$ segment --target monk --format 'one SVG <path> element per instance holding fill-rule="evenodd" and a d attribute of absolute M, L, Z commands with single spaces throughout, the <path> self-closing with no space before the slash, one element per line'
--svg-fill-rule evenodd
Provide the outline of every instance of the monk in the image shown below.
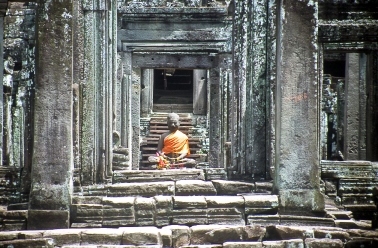
<path fill-rule="evenodd" d="M 186 158 L 190 153 L 188 138 L 185 134 L 178 130 L 180 125 L 179 116 L 174 113 L 170 113 L 167 118 L 167 123 L 169 131 L 161 135 L 160 139 L 159 139 L 157 151 L 158 155 L 170 161 L 171 164 L 177 164 L 183 167 L 192 167 L 196 165 L 195 160 Z"/>

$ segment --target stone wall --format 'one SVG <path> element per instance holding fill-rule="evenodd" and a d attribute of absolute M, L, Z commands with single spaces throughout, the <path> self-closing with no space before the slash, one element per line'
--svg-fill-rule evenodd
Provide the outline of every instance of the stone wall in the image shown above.
<path fill-rule="evenodd" d="M 4 135 L 3 141 L 2 158 L 2 165 L 8 167 L 10 171 L 17 171 L 18 176 L 12 179 L 12 184 L 16 184 L 18 193 L 22 193 L 15 199 L 9 198 L 10 202 L 18 202 L 27 201 L 30 188 L 31 155 L 32 151 L 34 110 L 33 112 L 35 69 L 35 16 L 36 4 L 32 2 L 26 3 L 19 2 L 9 3 L 4 22 L 4 59 L 5 73 L 3 81 L 4 93 L 2 105 L 3 107 L 2 131 Z M 6 167 L 1 169 L 6 171 Z"/>

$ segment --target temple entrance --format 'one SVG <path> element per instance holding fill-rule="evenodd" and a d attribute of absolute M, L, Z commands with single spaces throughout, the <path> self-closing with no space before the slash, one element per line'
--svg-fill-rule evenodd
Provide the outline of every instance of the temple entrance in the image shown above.
<path fill-rule="evenodd" d="M 152 164 L 148 161 L 148 157 L 153 156 L 157 150 L 157 146 L 160 135 L 168 130 L 166 122 L 167 113 L 178 113 L 180 117 L 180 131 L 186 134 L 189 139 L 190 154 L 187 158 L 196 160 L 198 163 L 207 162 L 208 144 L 209 137 L 208 133 L 207 110 L 207 76 L 208 70 L 168 68 L 159 68 L 155 69 L 142 69 L 141 118 L 140 122 L 142 126 L 140 136 L 141 140 L 140 149 L 140 162 L 139 169 L 153 169 L 156 164 Z"/>
<path fill-rule="evenodd" d="M 186 70 L 170 68 L 164 69 L 154 69 L 154 74 L 153 81 L 154 79 L 153 94 L 153 112 L 187 112 L 191 113 L 193 108 L 193 70 L 188 69 Z"/>
<path fill-rule="evenodd" d="M 364 160 L 377 161 L 376 141 L 371 138 L 376 136 L 376 126 L 374 105 L 376 104 L 375 87 L 373 68 L 373 57 L 371 53 L 357 53 L 333 52 L 324 54 L 323 69 L 322 93 L 321 138 L 322 143 L 321 150 L 322 151 L 321 158 L 324 160 Z"/>

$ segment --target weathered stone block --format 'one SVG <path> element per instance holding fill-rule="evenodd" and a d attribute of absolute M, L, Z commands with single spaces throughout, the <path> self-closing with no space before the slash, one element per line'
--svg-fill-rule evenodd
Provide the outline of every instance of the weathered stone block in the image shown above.
<path fill-rule="evenodd" d="M 236 195 L 240 193 L 251 193 L 255 191 L 255 185 L 254 183 L 240 182 L 235 181 L 217 180 L 212 180 L 213 184 L 216 189 L 218 195 Z"/>
<path fill-rule="evenodd" d="M 137 225 L 142 226 L 153 226 L 155 223 L 155 202 L 154 198 L 145 198 L 137 197 L 135 200 L 134 204 L 135 208 L 135 220 Z"/>
<path fill-rule="evenodd" d="M 235 240 L 241 241 L 242 239 L 243 230 L 242 226 L 237 226 L 217 225 L 198 225 L 190 227 L 191 233 L 191 244 L 221 244 L 228 240 Z"/>
<path fill-rule="evenodd" d="M 138 170 L 124 170 L 115 172 L 113 176 L 115 180 L 115 182 L 119 183 L 124 182 L 141 182 L 166 181 L 189 180 L 204 180 L 204 174 L 203 170 L 197 169 L 188 169 L 184 170 L 153 170 L 145 171 L 141 170 L 137 171 Z"/>
<path fill-rule="evenodd" d="M 162 240 L 162 243 L 163 247 L 172 247 L 172 230 L 171 230 L 167 228 L 163 228 L 159 230 Z"/>
<path fill-rule="evenodd" d="M 59 210 L 29 210 L 28 213 L 28 221 L 27 228 L 30 230 L 51 229 L 64 228 L 69 228 L 69 211 Z"/>
<path fill-rule="evenodd" d="M 0 217 L 6 219 L 25 219 L 27 215 L 28 211 L 29 210 L 15 210 L 11 211 L 0 211 Z"/>
<path fill-rule="evenodd" d="M 71 221 L 74 222 L 84 222 L 101 223 L 103 218 L 103 205 L 101 204 L 74 204 L 72 205 L 71 206 Z"/>
<path fill-rule="evenodd" d="M 255 192 L 258 193 L 271 193 L 273 188 L 273 183 L 271 182 L 255 182 L 255 188 L 256 186 Z"/>
<path fill-rule="evenodd" d="M 108 189 L 106 185 L 98 184 L 95 185 L 83 186 L 82 186 L 80 191 L 83 196 L 106 196 L 108 191 Z"/>
<path fill-rule="evenodd" d="M 333 211 L 327 211 L 327 215 L 330 215 L 328 216 L 334 219 L 349 219 L 353 218 L 353 213 L 350 211 L 342 211 L 336 210 L 338 211 L 331 210 Z"/>
<path fill-rule="evenodd" d="M 351 229 L 356 228 L 357 230 L 358 226 L 355 222 L 354 220 L 335 220 L 335 226 L 338 227 L 346 229 Z"/>
<path fill-rule="evenodd" d="M 71 228 L 100 228 L 102 227 L 102 223 L 84 222 L 86 223 L 73 223 L 71 224 Z M 120 226 L 119 224 L 118 226 Z"/>
<path fill-rule="evenodd" d="M 93 244 L 102 245 L 106 244 L 113 245 L 118 245 L 122 244 L 122 239 L 123 231 L 124 230 L 120 229 L 100 228 L 102 229 L 87 229 L 82 231 L 81 238 L 81 245 L 95 245 Z"/>
<path fill-rule="evenodd" d="M 341 196 L 342 202 L 345 205 L 352 205 L 357 204 L 355 205 L 370 204 L 374 204 L 373 197 L 372 199 L 372 194 L 344 194 Z"/>
<path fill-rule="evenodd" d="M 245 213 L 246 215 L 251 214 L 276 214 L 278 210 L 278 197 L 275 195 L 243 195 L 243 197 L 245 201 Z"/>
<path fill-rule="evenodd" d="M 171 230 L 172 234 L 172 246 L 176 248 L 179 247 L 183 246 L 188 245 L 190 244 L 190 240 L 191 232 L 189 227 L 187 226 L 174 225 L 170 225 L 170 226 L 163 227 L 162 230 L 165 229 Z"/>
<path fill-rule="evenodd" d="M 32 231 L 26 230 L 22 230 L 24 231 L 18 231 L 20 232 L 19 235 L 19 239 L 33 239 L 42 238 L 45 231 L 44 230 Z"/>
<path fill-rule="evenodd" d="M 173 204 L 173 200 L 171 196 L 156 196 L 154 197 L 155 203 L 155 225 L 158 226 L 162 226 L 169 225 L 172 214 Z"/>
<path fill-rule="evenodd" d="M 239 225 L 243 225 L 245 224 L 245 220 L 243 210 L 245 209 L 237 208 L 208 208 L 207 211 L 208 224 L 227 224 L 232 225 L 230 224 Z"/>
<path fill-rule="evenodd" d="M 314 233 L 313 229 L 306 227 L 286 226 L 281 225 L 277 225 L 275 226 L 267 226 L 266 229 L 267 235 L 270 239 L 277 240 L 299 239 L 303 240 L 306 238 L 314 238 Z"/>
<path fill-rule="evenodd" d="M 76 229 L 57 229 L 55 230 L 48 230 L 44 232 L 43 237 L 46 238 L 51 238 L 54 242 L 52 243 L 56 246 L 71 245 L 80 245 L 81 239 L 81 234 L 82 230 Z"/>
<path fill-rule="evenodd" d="M 304 241 L 301 239 L 294 239 L 290 240 L 286 240 L 284 241 L 285 245 L 285 247 L 296 248 L 303 248 L 304 246 Z"/>
<path fill-rule="evenodd" d="M 262 242 L 225 242 L 224 244 L 223 242 L 223 247 L 226 248 L 262 248 Z"/>
<path fill-rule="evenodd" d="M 323 218 L 306 216 L 286 215 L 280 215 L 280 223 L 281 225 L 300 226 L 327 226 L 332 227 L 336 224 L 334 224 L 334 219 L 332 218 Z"/>
<path fill-rule="evenodd" d="M 187 195 L 216 195 L 217 193 L 215 189 L 215 188 L 211 182 L 198 180 L 181 180 L 176 182 L 176 195 L 182 196 Z"/>
<path fill-rule="evenodd" d="M 72 199 L 72 204 L 102 204 L 102 201 L 103 197 L 101 196 L 73 196 Z"/>
<path fill-rule="evenodd" d="M 189 197 L 185 196 L 174 196 L 173 199 L 174 203 L 173 207 L 175 208 L 173 209 L 203 209 L 207 208 L 207 202 L 204 196 L 193 196 Z"/>
<path fill-rule="evenodd" d="M 142 227 L 144 228 L 136 227 L 123 227 L 119 229 L 123 232 L 122 241 L 121 245 L 161 245 L 163 244 L 162 240 L 161 235 L 158 228 L 154 227 Z"/>
<path fill-rule="evenodd" d="M 207 203 L 207 207 L 212 208 L 225 208 L 229 207 L 240 208 L 244 208 L 244 198 L 241 196 L 206 196 L 205 199 Z"/>
<path fill-rule="evenodd" d="M 135 224 L 135 212 L 134 205 L 135 197 L 104 197 L 102 202 L 103 204 L 103 219 L 102 224 L 103 226 L 114 227 L 131 225 Z"/>
<path fill-rule="evenodd" d="M 285 248 L 285 244 L 284 241 L 263 241 L 262 243 L 264 248 Z"/>
<path fill-rule="evenodd" d="M 191 208 L 189 209 L 173 209 L 172 214 L 172 224 L 177 225 L 191 225 L 206 224 L 208 223 L 207 214 L 207 209 L 195 209 Z"/>
<path fill-rule="evenodd" d="M 174 182 L 167 181 L 169 182 L 160 182 L 138 183 L 122 183 L 118 184 L 110 185 L 108 189 L 108 196 L 137 196 L 152 197 L 156 195 L 174 195 L 175 189 Z"/>
<path fill-rule="evenodd" d="M 341 248 L 345 247 L 342 241 L 338 239 L 330 239 L 326 238 L 322 239 L 306 238 L 304 242 L 306 247 L 311 248 L 326 248 L 330 247 Z"/>
<path fill-rule="evenodd" d="M 0 232 L 0 241 L 12 240 L 17 239 L 18 239 L 19 232 L 17 231 L 11 231 L 7 232 Z"/>
<path fill-rule="evenodd" d="M 53 242 L 53 240 L 48 238 L 39 238 L 35 239 L 20 239 L 9 241 L 2 241 L 1 240 L 0 245 L 3 245 L 5 247 L 37 247 L 52 248 L 54 247 Z"/>
<path fill-rule="evenodd" d="M 371 162 L 367 161 L 321 161 L 321 168 L 322 178 L 364 178 L 364 179 L 368 178 L 372 178 L 375 176 L 373 172 Z"/>
<path fill-rule="evenodd" d="M 324 195 L 320 191 L 320 189 L 303 190 L 301 189 L 294 190 L 288 189 L 290 190 L 280 190 L 280 209 L 287 211 L 297 212 L 300 211 L 320 212 L 324 211 L 325 204 L 324 201 Z"/>
<path fill-rule="evenodd" d="M 227 171 L 225 169 L 221 168 L 205 168 L 204 170 L 206 178 L 207 181 L 216 180 L 227 180 Z"/>
<path fill-rule="evenodd" d="M 346 243 L 344 247 L 347 248 L 364 247 L 370 247 L 368 248 L 378 247 L 378 239 L 376 238 L 356 238 L 351 240 L 350 240 Z"/>
<path fill-rule="evenodd" d="M 280 217 L 277 213 L 276 215 L 248 215 L 247 220 L 247 224 L 250 225 L 258 225 L 265 226 L 272 225 L 276 225 L 280 224 Z"/>
<path fill-rule="evenodd" d="M 338 239 L 343 241 L 344 242 L 350 239 L 350 234 L 345 231 L 344 231 L 340 228 L 324 229 L 316 228 L 314 231 L 314 238 L 321 239 L 327 238 L 334 239 Z"/>

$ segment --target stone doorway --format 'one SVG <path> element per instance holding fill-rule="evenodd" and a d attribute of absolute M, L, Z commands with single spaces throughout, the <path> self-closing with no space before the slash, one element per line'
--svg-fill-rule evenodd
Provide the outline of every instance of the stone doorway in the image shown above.
<path fill-rule="evenodd" d="M 162 69 L 154 69 L 153 98 L 153 112 L 192 112 L 193 106 L 193 70 L 188 69 L 184 70 L 171 68 L 166 68 Z"/>
<path fill-rule="evenodd" d="M 141 88 L 141 117 L 140 121 L 141 125 L 140 140 L 140 160 L 139 169 L 150 169 L 157 165 L 148 162 L 148 157 L 154 155 L 157 149 L 158 140 L 161 134 L 167 131 L 166 120 L 167 113 L 178 113 L 180 117 L 180 130 L 186 134 L 189 138 L 189 144 L 191 152 L 189 158 L 193 159 L 202 164 L 208 162 L 207 157 L 209 148 L 208 145 L 209 141 L 207 103 L 208 96 L 207 95 L 208 89 L 207 78 L 208 70 L 204 70 L 187 68 L 156 68 L 154 69 L 142 69 Z"/>
<path fill-rule="evenodd" d="M 373 53 L 356 51 L 352 52 L 336 51 L 324 53 L 323 66 L 322 97 L 321 132 L 321 159 L 326 160 L 364 160 L 375 161 L 377 160 L 374 136 L 376 122 L 374 119 L 375 112 L 374 107 L 376 99 L 375 86 L 376 77 L 372 69 L 374 66 L 374 58 Z"/>

